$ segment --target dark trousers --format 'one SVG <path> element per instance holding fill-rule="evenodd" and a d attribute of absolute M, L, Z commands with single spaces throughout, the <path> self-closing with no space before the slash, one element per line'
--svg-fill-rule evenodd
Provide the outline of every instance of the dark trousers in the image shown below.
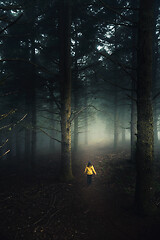
<path fill-rule="evenodd" d="M 87 175 L 87 183 L 89 186 L 92 182 L 92 175 Z"/>

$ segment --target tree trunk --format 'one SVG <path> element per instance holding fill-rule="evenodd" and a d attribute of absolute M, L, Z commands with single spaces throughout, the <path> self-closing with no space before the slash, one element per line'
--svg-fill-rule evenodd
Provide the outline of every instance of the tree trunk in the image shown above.
<path fill-rule="evenodd" d="M 84 140 L 85 145 L 88 145 L 88 107 L 87 109 L 88 102 L 87 89 L 88 91 L 87 86 L 87 85 L 86 83 L 85 90 L 85 100 L 84 98 L 85 103 L 85 107 L 86 107 L 84 114 L 85 120 L 84 118 L 85 128 L 85 142 Z"/>
<path fill-rule="evenodd" d="M 74 151 L 77 152 L 78 148 L 78 115 L 74 120 Z M 76 112 L 78 108 L 78 98 L 77 94 L 75 94 L 74 99 L 74 108 Z"/>
<path fill-rule="evenodd" d="M 75 24 L 75 36 L 76 34 L 75 39 L 75 67 L 73 83 L 74 99 L 74 109 L 76 113 L 78 110 L 79 101 L 78 88 L 78 69 L 77 58 L 78 60 L 77 53 L 77 45 L 78 47 L 77 38 L 78 38 L 77 33 L 77 26 L 75 22 L 74 26 Z M 79 123 L 78 118 L 78 116 L 76 116 L 74 120 L 74 152 L 76 153 L 78 149 L 78 121 Z"/>
<path fill-rule="evenodd" d="M 118 125 L 118 89 L 116 85 L 117 85 L 117 75 L 116 66 L 114 66 L 115 72 L 115 86 L 114 91 L 115 89 L 114 96 L 114 140 L 113 147 L 114 151 L 117 151 L 118 143 L 119 132 Z M 117 21 L 117 17 L 116 15 L 115 22 L 115 30 L 114 43 L 115 53 L 117 50 L 117 23 L 116 25 Z M 114 3 L 113 4 L 117 5 L 117 0 L 116 0 L 112 2 Z"/>
<path fill-rule="evenodd" d="M 36 132 L 36 99 L 36 73 L 35 66 L 32 66 L 31 75 L 32 84 L 31 89 L 31 122 L 32 126 L 31 141 L 31 167 L 34 168 L 36 163 L 36 139 L 37 141 Z M 35 42 L 34 37 L 31 41 L 31 61 L 35 63 Z"/>
<path fill-rule="evenodd" d="M 31 158 L 31 90 L 30 90 L 32 87 L 29 74 L 28 76 L 27 74 L 25 77 L 24 75 L 24 85 L 23 85 L 25 93 L 25 112 L 27 115 L 27 119 L 26 117 L 27 123 L 26 121 L 25 136 L 25 148 L 24 152 L 25 156 L 25 163 L 27 170 L 29 170 L 31 166 L 30 160 Z M 30 58 L 30 46 L 29 39 L 26 39 L 26 57 L 28 57 L 28 61 Z M 31 69 L 29 65 L 28 67 L 28 71 L 30 74 Z"/>
<path fill-rule="evenodd" d="M 72 175 L 71 154 L 71 125 L 70 121 L 71 113 L 71 55 L 70 57 L 71 45 L 70 47 L 71 39 L 70 35 L 71 33 L 71 2 L 69 1 L 63 0 L 62 2 L 61 0 L 60 13 L 60 64 L 60 68 L 61 90 L 61 142 L 62 140 L 61 147 L 61 179 L 66 181 L 72 179 Z"/>
<path fill-rule="evenodd" d="M 153 145 L 154 147 L 153 138 L 153 118 L 151 96 L 152 70 L 152 47 L 153 13 L 153 1 L 147 0 L 140 0 L 139 20 L 138 39 L 138 50 L 137 61 L 138 65 L 137 78 L 137 141 L 136 164 L 136 169 L 137 173 L 136 180 L 136 186 L 135 197 L 136 209 L 139 214 L 148 214 L 152 212 L 153 208 L 151 199 L 153 190 L 152 192 L 153 160 Z"/>
<path fill-rule="evenodd" d="M 31 157 L 30 162 L 32 169 L 34 169 L 36 164 L 36 156 L 37 136 L 36 125 L 37 121 L 36 110 L 36 79 L 37 77 L 36 72 L 36 68 L 33 64 L 31 67 L 30 83 L 31 82 L 30 92 L 31 100 L 31 124 L 32 128 L 31 135 Z M 36 63 L 36 55 L 35 51 L 36 47 L 35 45 L 36 33 L 36 24 L 35 24 L 37 13 L 37 8 L 35 7 L 32 12 L 30 15 L 31 21 L 33 25 L 30 26 L 31 35 L 30 42 L 30 58 L 31 62 Z M 36 7 L 37 1 L 37 0 L 35 0 L 35 5 Z"/>
<path fill-rule="evenodd" d="M 153 108 L 154 114 L 154 143 L 155 147 L 158 147 L 159 149 L 158 142 L 158 119 L 157 108 L 157 104 L 155 100 L 154 105 L 154 110 Z"/>
<path fill-rule="evenodd" d="M 132 32 L 132 46 L 133 50 L 132 57 L 132 68 L 133 66 L 132 75 L 132 88 L 131 97 L 132 97 L 131 104 L 131 161 L 134 162 L 135 162 L 136 152 L 137 134 L 137 108 L 136 101 L 137 97 L 136 92 L 137 86 L 137 74 L 135 70 L 137 66 L 137 55 L 136 51 L 137 39 L 137 29 L 133 29 Z M 136 0 L 134 7 L 138 7 L 137 2 Z"/>
<path fill-rule="evenodd" d="M 153 92 L 155 96 L 157 93 L 158 86 L 159 82 L 159 80 L 157 76 L 158 65 L 159 51 L 159 38 L 158 40 L 159 35 L 157 34 L 156 33 L 156 20 L 158 19 L 159 13 L 159 1 L 157 0 L 155 0 L 154 17 L 154 23 L 153 46 Z M 158 115 L 157 111 L 158 105 L 157 98 L 155 98 L 153 104 L 153 112 L 154 118 L 153 116 L 154 122 L 154 144 L 156 147 L 160 147 L 158 145 Z"/>
<path fill-rule="evenodd" d="M 20 135 L 18 127 L 17 128 L 15 133 L 16 135 L 16 158 L 18 163 L 20 160 L 20 145 L 21 147 L 20 143 L 21 145 L 20 139 Z"/>
<path fill-rule="evenodd" d="M 134 162 L 135 162 L 136 152 L 137 135 L 137 124 L 136 126 L 137 120 L 137 109 L 136 102 L 137 101 L 133 100 L 131 102 L 131 161 Z M 132 98 L 135 99 L 136 99 L 135 88 L 135 84 L 136 84 L 134 80 L 132 78 Z"/>
<path fill-rule="evenodd" d="M 25 101 L 26 99 L 25 106 L 25 111 L 28 115 L 27 116 L 27 125 L 25 129 L 25 163 L 28 168 L 30 164 L 30 159 L 31 143 L 30 145 L 31 141 L 30 143 L 31 137 L 30 121 L 30 95 L 27 89 L 26 93 L 26 97 Z"/>
<path fill-rule="evenodd" d="M 126 132 L 125 125 L 123 123 L 125 123 L 125 111 L 122 117 L 122 130 L 121 129 L 122 133 L 121 131 L 122 135 L 122 147 L 125 147 L 126 141 Z"/>
<path fill-rule="evenodd" d="M 31 105 L 32 111 L 32 133 L 31 138 L 32 136 L 31 147 L 31 164 L 32 168 L 34 168 L 36 163 L 36 139 L 37 141 L 36 134 L 36 102 L 35 89 L 32 96 L 32 107 Z"/>
<path fill-rule="evenodd" d="M 114 102 L 114 146 L 113 144 L 114 151 L 117 151 L 118 141 L 119 130 L 118 129 L 118 111 L 117 107 L 118 109 L 117 102 L 118 92 L 117 87 L 115 87 L 115 91 Z M 117 85 L 117 82 L 116 83 Z"/>
<path fill-rule="evenodd" d="M 131 74 L 132 78 L 132 87 L 131 98 L 132 96 L 131 105 L 131 160 L 134 164 L 135 163 L 136 153 L 137 135 L 137 108 L 136 101 L 137 97 L 136 93 L 137 85 L 137 71 L 135 70 L 133 70 L 137 68 L 137 32 L 137 28 L 133 28 L 132 31 L 132 50 L 133 48 L 132 57 L 132 70 Z M 132 21 L 137 21 L 138 15 L 137 11 L 136 10 L 132 16 Z M 138 8 L 138 0 L 134 0 L 133 5 L 134 8 Z"/>
<path fill-rule="evenodd" d="M 136 124 L 137 120 L 137 113 L 136 104 L 133 100 L 131 106 L 131 161 L 134 162 L 135 162 L 136 150 L 137 137 L 136 136 L 137 132 L 137 128 Z"/>
<path fill-rule="evenodd" d="M 51 128 L 55 129 L 54 128 L 55 126 L 54 117 L 54 106 L 52 98 L 52 93 L 51 96 L 50 108 L 51 116 Z M 50 148 L 49 146 L 50 158 L 52 159 L 54 153 L 55 147 L 55 140 L 51 138 L 50 139 Z M 50 136 L 54 136 L 52 137 L 56 138 L 55 135 L 56 135 L 56 131 L 55 130 L 51 130 L 50 132 Z"/>
<path fill-rule="evenodd" d="M 7 158 L 10 160 L 12 160 L 13 156 L 13 129 L 12 129 L 9 135 L 8 147 L 10 151 L 7 155 Z"/>

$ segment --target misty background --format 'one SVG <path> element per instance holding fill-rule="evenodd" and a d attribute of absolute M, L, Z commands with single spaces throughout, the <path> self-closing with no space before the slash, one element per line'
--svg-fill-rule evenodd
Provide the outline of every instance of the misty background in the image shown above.
<path fill-rule="evenodd" d="M 54 156 L 58 153 L 60 157 L 61 140 L 60 94 L 61 88 L 59 69 L 60 60 L 59 27 L 59 1 L 48 0 L 22 1 L 0 1 L 1 20 L 0 41 L 1 86 L 0 90 L 1 100 L 1 119 L 0 123 L 1 161 L 11 160 L 17 162 L 26 163 L 30 165 L 37 165 L 42 158 L 54 160 Z M 115 152 L 120 148 L 127 148 L 131 152 L 136 138 L 136 59 L 137 29 L 136 24 L 138 16 L 137 1 L 109 1 L 102 3 L 95 1 L 77 1 L 72 1 L 71 44 L 72 97 L 71 106 L 71 122 L 72 152 L 75 152 L 83 146 L 100 144 L 110 146 Z M 153 96 L 155 149 L 159 144 L 160 131 L 159 124 L 160 115 L 159 106 L 159 47 L 159 33 L 160 23 L 158 0 L 155 11 L 154 52 L 154 71 L 152 92 Z M 107 4 L 111 4 L 111 9 L 107 8 Z M 124 15 L 124 23 L 120 22 Z"/>

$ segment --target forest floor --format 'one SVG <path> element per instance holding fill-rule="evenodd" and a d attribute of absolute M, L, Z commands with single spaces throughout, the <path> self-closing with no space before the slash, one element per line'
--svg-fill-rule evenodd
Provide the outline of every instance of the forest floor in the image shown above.
<path fill-rule="evenodd" d="M 7 172 L 7 169 L 1 168 L 0 174 L 1 178 L 0 205 L 0 240 L 81 240 L 144 240 L 159 239 L 160 233 L 160 216 L 144 217 L 137 216 L 134 211 L 134 206 L 135 170 L 134 166 L 130 161 L 128 151 L 120 151 L 115 154 L 113 152 L 100 147 L 92 147 L 84 149 L 80 153 L 73 157 L 73 168 L 75 179 L 69 183 L 61 183 L 55 180 L 54 175 L 56 167 L 55 161 L 53 167 L 51 162 L 49 166 L 39 171 L 34 175 L 26 178 L 26 174 L 18 174 L 14 171 Z M 88 161 L 92 162 L 98 174 L 93 177 L 92 185 L 87 186 L 86 181 L 86 177 L 84 174 L 84 168 Z M 160 167 L 158 163 L 156 167 L 156 179 L 160 184 Z"/>

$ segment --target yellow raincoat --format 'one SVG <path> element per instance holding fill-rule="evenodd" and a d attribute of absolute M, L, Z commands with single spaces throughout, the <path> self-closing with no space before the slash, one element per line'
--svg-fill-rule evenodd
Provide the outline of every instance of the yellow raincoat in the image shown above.
<path fill-rule="evenodd" d="M 86 166 L 84 173 L 87 173 L 87 175 L 93 175 L 93 172 L 96 176 L 96 172 L 92 164 L 91 166 L 87 167 L 89 166 Z"/>

